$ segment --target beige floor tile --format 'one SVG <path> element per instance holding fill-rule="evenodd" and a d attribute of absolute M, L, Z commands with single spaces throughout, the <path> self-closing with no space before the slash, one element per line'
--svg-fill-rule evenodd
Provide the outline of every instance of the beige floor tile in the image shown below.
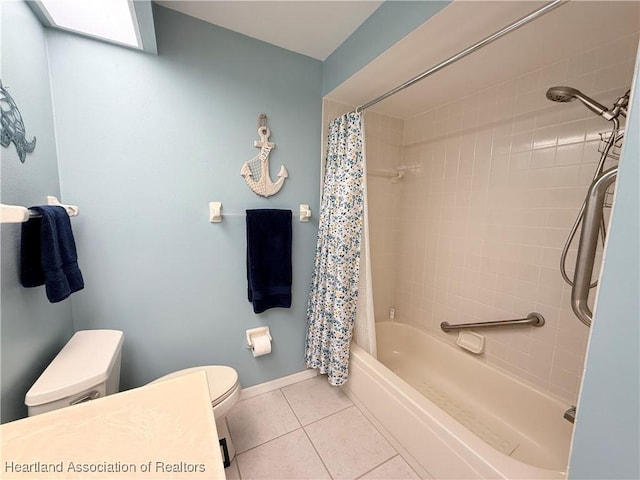
<path fill-rule="evenodd" d="M 232 438 L 237 452 L 240 453 L 301 427 L 299 423 L 280 390 L 277 390 L 244 400 L 238 403 L 228 415 L 227 419 Z"/>
<path fill-rule="evenodd" d="M 237 456 L 231 463 L 230 467 L 225 468 L 225 472 L 226 480 L 240 480 L 240 477 L 238 468 L 237 463 Z"/>
<path fill-rule="evenodd" d="M 276 479 L 289 479 L 293 480 L 304 479 L 330 479 L 330 476 L 306 435 L 301 428 L 241 454 L 237 458 L 239 469 L 243 480 Z"/>
<path fill-rule="evenodd" d="M 325 375 L 319 375 L 315 377 L 283 388 L 282 391 L 302 425 L 306 425 L 353 405 L 350 399 L 338 388 L 329 384 Z"/>
<path fill-rule="evenodd" d="M 412 469 L 400 455 L 398 455 L 361 477 L 359 480 L 409 480 L 420 479 L 416 472 Z"/>
<path fill-rule="evenodd" d="M 342 411 L 306 426 L 305 430 L 334 479 L 352 479 L 364 474 L 397 454 L 393 448 L 360 412 L 356 407 L 350 407 Z"/>

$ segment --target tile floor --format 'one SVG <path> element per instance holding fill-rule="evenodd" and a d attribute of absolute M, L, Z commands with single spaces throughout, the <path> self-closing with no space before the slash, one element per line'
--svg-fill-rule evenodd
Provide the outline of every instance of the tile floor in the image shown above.
<path fill-rule="evenodd" d="M 416 479 L 420 478 L 405 461 L 341 390 L 328 384 L 325 376 L 319 376 L 238 402 L 226 419 L 237 451 L 236 459 L 226 471 L 227 479 L 264 479 Z"/>

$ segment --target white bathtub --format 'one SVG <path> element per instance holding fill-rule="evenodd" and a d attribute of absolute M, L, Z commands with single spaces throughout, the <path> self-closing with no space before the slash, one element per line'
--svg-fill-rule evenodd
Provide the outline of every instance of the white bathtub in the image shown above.
<path fill-rule="evenodd" d="M 440 479 L 502 478 L 509 479 L 565 479 L 565 475 L 573 426 L 562 416 L 569 406 L 535 390 L 457 347 L 446 344 L 411 326 L 388 322 L 378 322 L 376 328 L 379 362 L 356 345 L 352 344 L 349 380 L 343 388 L 353 401 L 395 440 L 396 445 L 419 472 Z"/>

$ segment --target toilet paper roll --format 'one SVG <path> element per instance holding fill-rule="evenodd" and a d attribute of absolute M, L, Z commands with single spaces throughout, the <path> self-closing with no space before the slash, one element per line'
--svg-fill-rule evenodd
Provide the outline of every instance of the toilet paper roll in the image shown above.
<path fill-rule="evenodd" d="M 252 348 L 251 348 L 253 356 L 256 357 L 271 353 L 271 341 L 267 335 L 261 335 L 259 336 L 253 336 L 252 339 Z"/>

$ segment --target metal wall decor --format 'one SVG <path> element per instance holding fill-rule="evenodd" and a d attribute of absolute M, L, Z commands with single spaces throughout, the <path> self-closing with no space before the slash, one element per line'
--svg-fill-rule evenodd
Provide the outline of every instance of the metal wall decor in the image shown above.
<path fill-rule="evenodd" d="M 25 127 L 19 110 L 15 102 L 0 80 L 0 107 L 1 115 L 0 144 L 4 147 L 8 147 L 12 142 L 14 143 L 21 162 L 24 163 L 26 158 L 26 154 L 34 151 L 36 144 L 35 136 L 31 141 L 27 141 Z"/>
<path fill-rule="evenodd" d="M 245 181 L 252 191 L 261 196 L 266 197 L 272 196 L 279 192 L 289 174 L 283 164 L 281 166 L 278 175 L 278 180 L 274 183 L 269 176 L 269 153 L 277 146 L 273 143 L 268 141 L 271 132 L 267 126 L 267 116 L 261 113 L 258 120 L 258 133 L 260 140 L 254 142 L 254 146 L 261 149 L 258 155 L 243 164 L 240 172 Z"/>

